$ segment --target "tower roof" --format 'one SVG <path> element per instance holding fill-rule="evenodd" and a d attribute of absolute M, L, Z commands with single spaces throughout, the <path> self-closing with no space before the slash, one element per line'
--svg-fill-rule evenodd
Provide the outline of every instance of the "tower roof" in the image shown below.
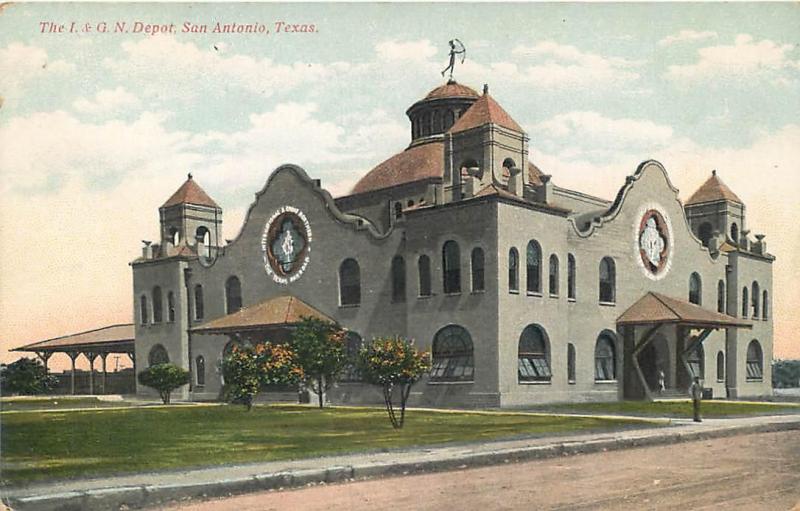
<path fill-rule="evenodd" d="M 186 180 L 181 186 L 161 207 L 164 208 L 181 204 L 191 204 L 216 208 L 220 208 L 212 198 L 194 181 L 191 172 Z"/>
<path fill-rule="evenodd" d="M 454 80 L 449 80 L 447 83 L 435 88 L 428 93 L 425 98 L 425 100 L 442 98 L 459 97 L 478 98 L 479 94 L 473 89 L 467 86 L 458 83 Z"/>
<path fill-rule="evenodd" d="M 690 198 L 686 201 L 686 205 L 689 205 L 722 200 L 727 200 L 741 204 L 743 203 L 739 197 L 717 176 L 716 170 L 713 170 L 710 178 L 698 188 Z"/>
<path fill-rule="evenodd" d="M 483 95 L 459 118 L 449 131 L 453 133 L 470 129 L 483 125 L 491 123 L 521 132 L 523 131 L 519 124 L 488 94 L 488 87 L 485 86 Z"/>

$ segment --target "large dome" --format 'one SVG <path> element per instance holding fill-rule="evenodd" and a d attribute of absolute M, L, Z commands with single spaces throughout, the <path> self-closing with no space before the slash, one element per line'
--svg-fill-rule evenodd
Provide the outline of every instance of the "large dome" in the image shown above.
<path fill-rule="evenodd" d="M 351 193 L 355 194 L 368 192 L 431 178 L 442 178 L 444 173 L 444 142 L 430 142 L 424 144 L 413 146 L 379 164 L 359 180 L 354 187 Z"/>

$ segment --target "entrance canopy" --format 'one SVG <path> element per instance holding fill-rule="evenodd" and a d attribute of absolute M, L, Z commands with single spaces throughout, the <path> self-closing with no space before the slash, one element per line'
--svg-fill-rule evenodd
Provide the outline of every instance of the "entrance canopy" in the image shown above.
<path fill-rule="evenodd" d="M 731 327 L 737 327 L 752 328 L 752 323 L 724 314 L 712 311 L 686 301 L 677 299 L 653 292 L 648 292 L 618 317 L 617 326 L 638 326 L 664 324 L 674 324 L 691 328 L 704 329 L 708 328 L 713 329 Z"/>
<path fill-rule="evenodd" d="M 733 328 L 751 328 L 753 323 L 701 307 L 695 304 L 654 292 L 648 292 L 617 318 L 617 327 L 624 337 L 626 374 L 623 391 L 626 398 L 643 398 L 651 400 L 664 393 L 666 382 L 671 382 L 679 392 L 687 388 L 694 377 L 703 378 L 703 362 L 689 363 L 690 354 L 696 357 L 697 350 L 702 349 L 703 342 L 714 330 Z M 659 363 L 646 356 L 648 350 L 652 351 L 654 341 L 665 334 L 673 339 L 667 342 L 663 360 Z M 658 381 L 658 395 L 647 381 Z M 644 353 L 645 360 L 638 359 Z"/>
<path fill-rule="evenodd" d="M 310 317 L 331 322 L 335 320 L 299 299 L 293 296 L 286 295 L 273 298 L 252 306 L 243 308 L 238 311 L 195 327 L 191 331 L 198 334 L 235 334 L 247 332 L 254 332 L 286 327 L 299 323 L 303 317 Z"/>

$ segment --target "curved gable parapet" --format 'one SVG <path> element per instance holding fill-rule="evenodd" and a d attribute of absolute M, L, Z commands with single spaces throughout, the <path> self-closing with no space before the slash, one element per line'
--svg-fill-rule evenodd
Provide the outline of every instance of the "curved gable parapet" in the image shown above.
<path fill-rule="evenodd" d="M 249 207 L 239 231 L 235 238 L 227 245 L 222 250 L 224 256 L 225 249 L 234 245 L 241 237 L 250 219 L 251 215 L 261 198 L 268 190 L 273 180 L 282 173 L 287 172 L 292 174 L 305 186 L 317 195 L 333 219 L 343 225 L 349 226 L 355 231 L 365 231 L 376 240 L 386 239 L 391 233 L 394 227 L 389 228 L 386 232 L 382 232 L 369 220 L 361 216 L 342 212 L 336 205 L 332 196 L 328 191 L 321 187 L 318 180 L 310 178 L 304 169 L 298 165 L 286 163 L 279 166 L 273 171 L 262 188 L 255 195 L 255 199 Z"/>
<path fill-rule="evenodd" d="M 674 186 L 664 166 L 656 160 L 646 160 L 639 164 L 636 170 L 633 174 L 626 177 L 625 182 L 616 195 L 612 204 L 606 212 L 591 219 L 583 230 L 579 224 L 585 222 L 585 216 L 568 219 L 576 235 L 581 238 L 589 238 L 606 224 L 612 221 L 619 215 L 623 208 L 627 197 L 635 185 L 650 169 L 660 172 L 668 188 L 672 192 L 675 203 L 679 206 L 686 230 L 691 238 L 697 243 L 699 249 L 707 254 L 712 261 L 717 261 L 720 252 L 712 253 L 693 232 L 686 216 L 683 204 L 679 197 L 679 189 Z"/>

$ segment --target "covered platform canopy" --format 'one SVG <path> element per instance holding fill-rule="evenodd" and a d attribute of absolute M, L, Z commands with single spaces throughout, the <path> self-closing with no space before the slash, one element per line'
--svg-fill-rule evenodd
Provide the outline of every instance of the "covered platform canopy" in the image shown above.
<path fill-rule="evenodd" d="M 96 358 L 100 357 L 102 361 L 102 367 L 103 389 L 105 386 L 107 373 L 106 360 L 109 353 L 123 353 L 128 355 L 135 365 L 135 329 L 133 324 L 117 324 L 74 334 L 62 336 L 33 343 L 13 349 L 12 351 L 35 353 L 43 362 L 46 368 L 50 357 L 55 353 L 65 353 L 71 358 L 71 394 L 75 393 L 75 361 L 81 354 L 85 356 L 92 368 Z M 94 394 L 93 368 L 90 372 L 89 384 L 90 394 Z"/>
<path fill-rule="evenodd" d="M 285 329 L 299 323 L 303 317 L 311 317 L 326 321 L 335 322 L 335 320 L 294 296 L 286 295 L 272 298 L 258 304 L 243 308 L 235 312 L 195 327 L 191 331 L 198 334 L 214 334 L 241 335 L 271 330 Z"/>
<path fill-rule="evenodd" d="M 625 367 L 633 367 L 638 377 L 635 382 L 626 377 L 624 392 L 627 398 L 643 397 L 653 400 L 653 395 L 639 361 L 639 354 L 654 340 L 657 333 L 665 326 L 674 326 L 679 360 L 683 369 L 683 384 L 696 375 L 686 357 L 699 347 L 712 331 L 722 328 L 752 328 L 752 323 L 729 315 L 706 309 L 693 303 L 654 292 L 648 292 L 621 314 L 616 321 L 618 330 L 622 332 L 625 343 Z M 637 336 L 637 329 L 642 329 Z"/>

